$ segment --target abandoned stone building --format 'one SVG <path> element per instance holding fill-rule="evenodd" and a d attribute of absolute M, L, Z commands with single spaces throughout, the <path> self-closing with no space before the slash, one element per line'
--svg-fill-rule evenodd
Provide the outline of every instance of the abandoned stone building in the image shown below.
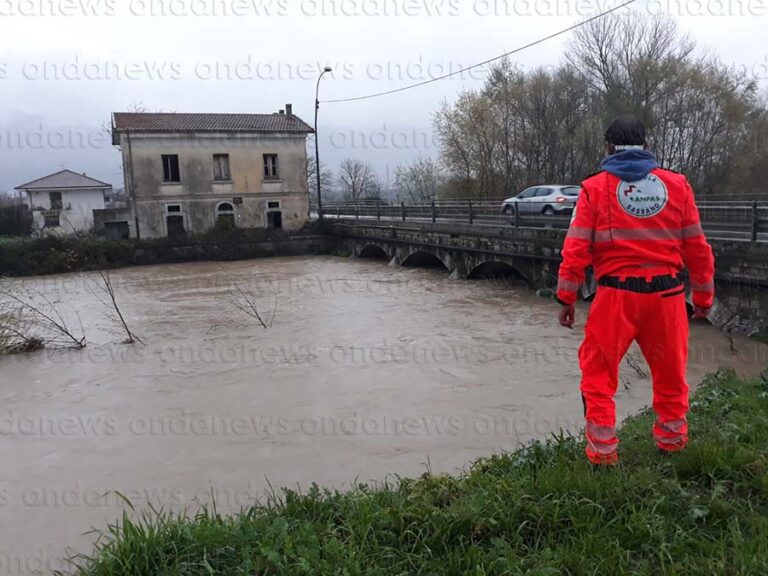
<path fill-rule="evenodd" d="M 152 238 L 205 232 L 218 224 L 247 228 L 275 228 L 296 229 L 305 224 L 310 216 L 306 164 L 306 136 L 314 130 L 294 114 L 290 105 L 273 114 L 114 113 L 112 121 L 113 144 L 121 150 L 126 188 L 129 204 L 128 209 L 110 214 L 112 220 L 127 220 L 131 237 Z"/>

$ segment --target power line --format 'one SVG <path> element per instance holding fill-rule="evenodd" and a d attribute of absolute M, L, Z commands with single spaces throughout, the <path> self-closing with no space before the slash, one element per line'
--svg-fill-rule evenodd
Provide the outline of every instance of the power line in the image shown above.
<path fill-rule="evenodd" d="M 435 78 L 399 88 L 362 96 L 347 98 L 326 100 L 321 102 L 325 104 L 330 103 L 337 103 L 357 101 L 374 98 L 397 93 L 405 91 L 432 83 L 491 63 L 511 55 L 545 42 L 574 30 L 589 23 L 632 4 L 638 0 L 628 0 L 628 1 L 571 26 L 508 52 L 479 63 L 468 66 Z"/>

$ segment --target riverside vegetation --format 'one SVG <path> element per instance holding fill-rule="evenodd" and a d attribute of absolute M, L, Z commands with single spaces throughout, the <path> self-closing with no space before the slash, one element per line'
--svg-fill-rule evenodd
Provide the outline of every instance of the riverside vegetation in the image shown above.
<path fill-rule="evenodd" d="M 72 558 L 80 576 L 134 575 L 138 576 L 235 574 L 456 575 L 661 575 L 713 574 L 758 575 L 768 574 L 768 381 L 744 382 L 725 370 L 709 377 L 692 397 L 690 423 L 692 442 L 686 451 L 668 458 L 657 454 L 651 440 L 652 413 L 648 411 L 627 420 L 620 431 L 622 465 L 611 469 L 592 469 L 584 459 L 581 439 L 564 435 L 505 454 L 480 460 L 459 477 L 427 474 L 418 479 L 398 479 L 377 487 L 361 485 L 345 494 L 313 487 L 303 494 L 287 490 L 231 517 L 210 509 L 180 515 L 160 510 L 128 515 L 105 531 L 91 555 Z"/>
<path fill-rule="evenodd" d="M 300 230 L 293 231 L 231 228 L 224 226 L 217 227 L 204 234 L 174 238 L 142 239 L 110 239 L 89 234 L 75 234 L 66 236 L 48 235 L 38 238 L 14 238 L 0 242 L 0 277 L 44 275 L 166 263 L 215 260 L 220 261 L 249 259 L 290 253 L 290 248 L 268 244 L 273 241 L 318 235 L 319 227 L 316 223 L 309 223 Z"/>

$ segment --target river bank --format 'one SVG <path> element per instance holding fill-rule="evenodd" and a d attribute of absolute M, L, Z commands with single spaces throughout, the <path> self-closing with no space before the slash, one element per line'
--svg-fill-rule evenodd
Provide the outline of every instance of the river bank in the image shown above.
<path fill-rule="evenodd" d="M 61 236 L 50 235 L 39 238 L 17 238 L 5 240 L 0 243 L 0 277 L 22 277 L 59 274 L 134 266 L 201 261 L 231 261 L 276 256 L 284 256 L 329 253 L 328 238 L 322 235 L 318 223 L 311 223 L 300 230 L 289 232 L 278 230 L 225 228 L 212 230 L 205 235 L 152 239 L 110 239 L 86 234 Z"/>
<path fill-rule="evenodd" d="M 502 574 L 626 574 L 655 576 L 659 574 L 717 574 L 764 575 L 768 570 L 768 382 L 740 381 L 731 372 L 720 372 L 706 380 L 693 397 L 690 421 L 692 442 L 686 451 L 668 458 L 656 454 L 649 434 L 653 416 L 647 411 L 628 420 L 620 430 L 622 465 L 613 469 L 591 469 L 583 456 L 581 440 L 563 435 L 521 450 L 477 461 L 465 474 L 454 476 L 426 474 L 417 480 L 400 480 L 375 488 L 360 486 L 346 493 L 313 488 L 301 494 L 286 489 L 264 504 L 231 516 L 218 515 L 213 506 L 189 515 L 149 512 L 138 522 L 127 518 L 105 531 L 105 539 L 89 557 L 79 557 L 79 576 L 133 575 L 138 576 L 234 574 L 356 574 L 377 575 L 406 574 L 479 575 Z"/>

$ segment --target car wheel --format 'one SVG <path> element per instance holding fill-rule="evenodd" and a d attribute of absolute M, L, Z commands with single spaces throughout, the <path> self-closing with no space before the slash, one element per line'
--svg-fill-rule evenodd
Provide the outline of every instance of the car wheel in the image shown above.
<path fill-rule="evenodd" d="M 542 212 L 543 216 L 544 215 L 550 216 L 555 214 L 555 209 L 551 206 L 545 206 Z"/>
<path fill-rule="evenodd" d="M 504 213 L 509 215 L 513 215 L 515 211 L 515 207 L 513 205 L 509 204 L 505 205 L 503 211 Z"/>

